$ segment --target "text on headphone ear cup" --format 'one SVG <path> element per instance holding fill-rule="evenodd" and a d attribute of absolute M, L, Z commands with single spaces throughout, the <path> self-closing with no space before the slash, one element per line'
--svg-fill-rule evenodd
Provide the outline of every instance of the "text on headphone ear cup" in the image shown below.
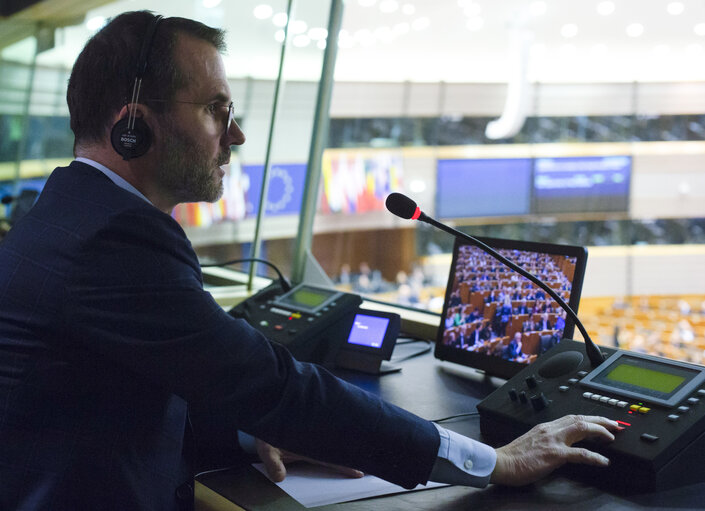
<path fill-rule="evenodd" d="M 116 152 L 122 156 L 124 160 L 127 160 L 141 156 L 146 153 L 151 144 L 151 133 L 149 127 L 141 118 L 135 118 L 131 130 L 128 126 L 129 122 L 129 116 L 119 120 L 113 127 L 111 133 L 111 143 Z"/>

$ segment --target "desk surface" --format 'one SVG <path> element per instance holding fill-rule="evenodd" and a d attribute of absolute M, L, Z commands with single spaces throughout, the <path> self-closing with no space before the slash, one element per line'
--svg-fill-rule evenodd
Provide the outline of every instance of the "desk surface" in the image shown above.
<path fill-rule="evenodd" d="M 560 471 L 536 484 L 521 488 L 511 488 L 492 486 L 482 490 L 463 487 L 447 487 L 314 508 L 321 511 L 416 510 L 568 510 L 573 511 L 653 509 L 704 509 L 705 483 L 649 494 L 618 494 L 607 492 L 573 479 Z M 428 419 L 436 419 L 474 411 L 477 403 L 501 382 L 478 374 L 474 377 L 464 378 L 446 372 L 430 352 L 420 357 L 400 362 L 401 372 L 384 375 L 380 377 L 345 371 L 336 372 L 340 377 L 414 413 Z M 199 481 L 218 493 L 248 510 L 294 511 L 306 509 L 251 467 L 245 466 L 227 471 L 200 476 Z M 442 426 L 473 438 L 480 438 L 479 416 L 472 416 L 445 422 Z M 395 349 L 394 359 L 419 349 L 419 344 L 399 346 Z"/>

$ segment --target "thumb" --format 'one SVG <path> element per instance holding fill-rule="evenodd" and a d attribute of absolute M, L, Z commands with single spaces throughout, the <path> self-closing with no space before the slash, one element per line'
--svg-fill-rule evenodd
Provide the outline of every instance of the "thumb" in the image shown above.
<path fill-rule="evenodd" d="M 268 475 L 273 482 L 280 482 L 284 480 L 287 474 L 285 466 L 282 460 L 281 452 L 277 449 L 268 445 L 267 448 L 259 449 L 259 456 L 264 465 Z"/>

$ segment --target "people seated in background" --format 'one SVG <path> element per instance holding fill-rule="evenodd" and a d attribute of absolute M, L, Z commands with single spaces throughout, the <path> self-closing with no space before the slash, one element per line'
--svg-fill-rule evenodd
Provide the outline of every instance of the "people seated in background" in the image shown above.
<path fill-rule="evenodd" d="M 502 357 L 508 360 L 512 360 L 524 358 L 526 355 L 522 351 L 522 332 L 516 332 L 513 338 L 504 348 L 502 353 Z"/>
<path fill-rule="evenodd" d="M 547 313 L 543 313 L 539 322 L 537 326 L 539 331 L 540 330 L 550 330 L 552 327 L 551 323 L 549 320 L 548 315 Z"/>
<path fill-rule="evenodd" d="M 534 319 L 533 313 L 529 313 L 528 319 L 523 323 L 522 328 L 522 332 L 529 332 L 534 331 L 538 328 L 536 328 L 537 324 L 535 320 Z"/>
<path fill-rule="evenodd" d="M 561 309 L 557 314 L 556 319 L 556 324 L 554 325 L 554 329 L 555 329 L 562 333 L 564 331 L 565 327 L 565 319 L 566 313 L 565 311 Z"/>
<path fill-rule="evenodd" d="M 492 338 L 492 332 L 489 326 L 489 322 L 484 322 L 481 326 L 475 329 L 470 335 L 470 340 L 473 342 L 469 342 L 470 346 L 476 346 L 488 341 Z"/>
<path fill-rule="evenodd" d="M 500 308 L 499 306 L 494 316 L 498 318 L 496 331 L 498 336 L 504 336 L 506 332 L 507 325 L 511 319 L 512 312 L 511 303 L 510 301 L 505 301 Z"/>
<path fill-rule="evenodd" d="M 528 314 L 529 312 L 529 308 L 527 307 L 526 300 L 521 300 L 521 301 L 517 307 L 515 307 L 513 312 L 515 315 L 522 314 Z"/>
<path fill-rule="evenodd" d="M 478 307 L 475 307 L 466 318 L 466 322 L 470 323 L 482 318 L 482 316 L 480 312 Z"/>

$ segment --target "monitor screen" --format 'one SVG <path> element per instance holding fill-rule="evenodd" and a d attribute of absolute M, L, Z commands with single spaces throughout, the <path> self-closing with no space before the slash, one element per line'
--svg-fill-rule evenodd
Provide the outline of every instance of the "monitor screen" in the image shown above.
<path fill-rule="evenodd" d="M 538 214 L 572 212 L 628 212 L 630 183 L 631 156 L 609 156 L 601 157 L 536 158 L 535 163 L 533 187 L 533 212 Z"/>
<path fill-rule="evenodd" d="M 505 377 L 510 377 L 564 338 L 572 337 L 574 325 L 561 308 L 545 291 L 480 249 L 461 241 L 456 240 L 435 352 L 437 358 L 484 370 L 489 374 Z M 479 238 L 502 255 L 545 282 L 576 312 L 579 300 L 588 252 L 583 247 L 485 238 Z"/>
<path fill-rule="evenodd" d="M 442 218 L 460 218 L 486 216 L 524 215 L 530 213 L 530 201 L 532 160 L 527 158 L 519 159 L 457 159 L 437 160 L 436 216 Z"/>
<path fill-rule="evenodd" d="M 350 344 L 354 344 L 376 348 L 381 348 L 390 320 L 388 317 L 381 317 L 364 314 L 356 314 L 350 332 L 347 342 Z"/>

